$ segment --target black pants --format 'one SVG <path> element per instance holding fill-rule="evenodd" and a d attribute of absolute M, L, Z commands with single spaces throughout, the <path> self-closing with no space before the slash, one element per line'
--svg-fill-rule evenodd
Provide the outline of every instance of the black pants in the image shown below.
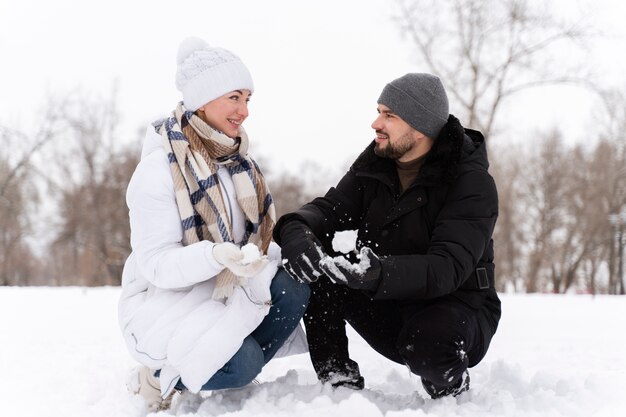
<path fill-rule="evenodd" d="M 310 286 L 312 290 L 309 305 L 304 317 L 312 363 L 320 379 L 327 380 L 330 374 L 359 375 L 358 365 L 349 358 L 345 323 L 348 322 L 365 341 L 380 354 L 395 362 L 408 365 L 411 371 L 436 386 L 445 387 L 457 385 L 464 371 L 478 363 L 486 353 L 478 318 L 479 312 L 452 298 L 410 303 L 399 301 L 384 301 L 372 300 L 366 293 L 330 282 L 325 276 Z"/>

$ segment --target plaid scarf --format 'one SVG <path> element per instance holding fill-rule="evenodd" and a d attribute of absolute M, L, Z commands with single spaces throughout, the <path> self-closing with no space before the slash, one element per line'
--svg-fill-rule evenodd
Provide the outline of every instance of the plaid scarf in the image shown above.
<path fill-rule="evenodd" d="M 225 166 L 231 176 L 236 193 L 236 199 L 246 218 L 245 233 L 241 245 L 251 242 L 260 247 L 262 253 L 266 254 L 271 240 L 272 230 L 275 223 L 275 211 L 273 200 L 260 169 L 254 160 L 247 155 L 248 139 L 244 129 L 240 126 L 240 137 L 233 139 L 212 128 L 192 112 L 187 110 L 181 102 L 169 118 L 154 123 L 155 130 L 161 135 L 167 152 L 174 183 L 175 193 L 183 231 L 183 246 L 204 240 L 210 240 L 216 243 L 225 242 L 233 242 L 233 229 L 226 205 L 228 197 L 224 197 L 217 172 L 220 165 Z M 245 279 L 234 275 L 230 270 L 225 269 L 216 276 L 216 284 L 213 299 L 222 299 L 230 296 L 236 285 L 246 285 Z"/>

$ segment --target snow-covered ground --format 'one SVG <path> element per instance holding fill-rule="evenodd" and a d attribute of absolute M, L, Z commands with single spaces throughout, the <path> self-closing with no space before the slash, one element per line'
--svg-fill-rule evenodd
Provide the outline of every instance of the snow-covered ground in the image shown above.
<path fill-rule="evenodd" d="M 158 415 L 199 416 L 225 415 L 230 416 L 394 416 L 626 416 L 626 297 L 556 296 L 503 295 L 503 318 L 490 350 L 483 362 L 471 370 L 472 389 L 458 398 L 430 400 L 421 387 L 418 378 L 409 374 L 405 367 L 390 362 L 375 353 L 354 332 L 350 333 L 352 357 L 359 362 L 366 381 L 366 390 L 359 392 L 344 389 L 332 390 L 317 383 L 307 355 L 275 360 L 266 367 L 260 376 L 261 385 L 243 389 L 178 397 L 171 410 Z M 142 416 L 147 414 L 140 400 L 127 394 L 123 382 L 127 373 L 134 365 L 127 354 L 116 324 L 116 306 L 119 288 L 22 288 L 0 287 L 0 414 L 4 417 L 79 417 L 96 416 L 111 417 Z"/>

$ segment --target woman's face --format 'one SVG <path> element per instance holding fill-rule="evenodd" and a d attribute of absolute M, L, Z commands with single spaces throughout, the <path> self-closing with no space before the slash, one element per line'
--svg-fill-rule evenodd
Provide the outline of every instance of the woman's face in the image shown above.
<path fill-rule="evenodd" d="M 215 99 L 199 108 L 196 114 L 203 120 L 212 127 L 222 132 L 233 139 L 239 136 L 239 127 L 248 116 L 248 103 L 252 93 L 246 89 L 241 90 L 235 90 Z"/>

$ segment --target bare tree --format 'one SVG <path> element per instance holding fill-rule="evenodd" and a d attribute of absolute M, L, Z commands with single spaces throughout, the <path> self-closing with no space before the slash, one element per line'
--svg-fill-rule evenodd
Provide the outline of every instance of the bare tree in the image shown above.
<path fill-rule="evenodd" d="M 58 125 L 55 113 L 48 110 L 42 114 L 42 118 L 33 123 L 40 127 L 31 133 L 5 127 L 0 127 L 0 139 L 3 145 L 0 151 L 0 285 L 23 285 L 28 283 L 36 273 L 38 262 L 29 244 L 29 240 L 34 232 L 33 218 L 39 201 L 39 196 L 36 184 L 36 172 L 33 168 L 33 159 L 41 151 L 43 147 L 54 139 L 57 132 Z"/>
<path fill-rule="evenodd" d="M 494 235 L 498 242 L 496 254 L 500 289 L 563 292 L 575 290 L 596 293 L 620 294 L 623 286 L 623 270 L 626 228 L 626 155 L 624 151 L 626 140 L 617 133 L 608 139 L 605 135 L 597 144 L 590 142 L 573 146 L 566 146 L 557 130 L 539 137 L 541 141 L 531 144 L 530 151 L 516 144 L 499 150 L 501 157 L 492 168 L 499 188 L 500 216 Z M 502 222 L 503 215 L 508 221 Z"/>
<path fill-rule="evenodd" d="M 609 275 L 608 292 L 612 294 L 625 294 L 625 289 L 623 264 L 626 227 L 626 96 L 622 91 L 616 90 L 602 91 L 605 112 L 601 112 L 604 120 L 600 120 L 601 132 L 601 140 L 597 148 L 594 160 L 595 184 L 600 191 L 599 196 L 603 206 L 597 215 L 603 222 L 603 231 L 608 254 L 608 267 Z"/>
<path fill-rule="evenodd" d="M 578 72 L 564 65 L 562 57 L 558 65 L 552 65 L 555 53 L 561 48 L 577 45 L 587 36 L 579 25 L 561 24 L 547 11 L 540 10 L 526 0 L 396 0 L 399 7 L 398 21 L 402 30 L 412 42 L 421 62 L 428 70 L 442 79 L 451 97 L 464 112 L 458 116 L 470 127 L 481 130 L 487 139 L 492 136 L 503 102 L 520 91 L 548 84 L 585 81 L 586 77 L 572 75 Z"/>
<path fill-rule="evenodd" d="M 271 160 L 264 158 L 259 158 L 259 163 L 265 174 L 275 203 L 277 218 L 287 213 L 295 211 L 305 204 L 311 201 L 315 198 L 324 194 L 332 185 L 336 184 L 340 174 L 339 172 L 331 172 L 322 168 L 321 166 L 314 162 L 308 161 L 303 164 L 296 175 L 286 170 L 277 170 Z"/>
<path fill-rule="evenodd" d="M 9 187 L 19 180 L 19 176 L 28 169 L 33 157 L 41 148 L 55 137 L 55 131 L 52 129 L 55 122 L 55 115 L 49 114 L 44 120 L 44 124 L 39 132 L 29 135 L 17 130 L 0 127 L 0 136 L 5 147 L 3 151 L 3 157 L 5 161 L 5 171 L 0 181 L 0 198 L 4 197 Z"/>
<path fill-rule="evenodd" d="M 547 283 L 542 277 L 542 269 L 551 264 L 552 259 L 556 256 L 555 249 L 562 244 L 563 236 L 562 230 L 565 219 L 564 202 L 567 184 L 567 177 L 563 174 L 568 163 L 561 136 L 558 131 L 553 131 L 546 136 L 533 150 L 527 160 L 526 171 L 524 178 L 522 207 L 525 213 L 524 223 L 526 228 L 527 255 L 526 292 L 535 292 L 549 289 Z"/>
<path fill-rule="evenodd" d="M 597 262 L 598 248 L 602 246 L 603 227 L 606 222 L 606 216 L 602 214 L 600 190 L 594 180 L 595 175 L 591 162 L 588 146 L 579 144 L 575 149 L 565 151 L 565 159 L 567 163 L 563 164 L 560 174 L 564 181 L 562 218 L 558 241 L 552 249 L 553 255 L 550 259 L 550 273 L 553 291 L 558 292 L 565 292 L 573 287 L 584 289 L 587 284 L 590 291 L 595 292 L 595 283 L 588 283 L 584 282 L 582 271 L 585 261 L 592 269 Z M 594 278 L 597 271 L 591 270 Z"/>
<path fill-rule="evenodd" d="M 120 145 L 121 141 L 117 133 L 118 121 L 114 96 L 107 100 L 91 99 L 79 93 L 66 102 L 64 106 L 58 110 L 66 124 L 64 135 L 65 139 L 64 146 L 55 157 L 58 171 L 55 187 L 59 198 L 59 214 L 56 236 L 50 246 L 49 268 L 53 282 L 60 284 L 98 285 L 117 285 L 120 281 L 123 264 L 130 251 L 130 234 L 125 196 L 127 184 L 138 161 L 139 152 Z"/>
<path fill-rule="evenodd" d="M 271 190 L 275 205 L 277 218 L 287 213 L 295 211 L 305 204 L 309 202 L 317 196 L 309 190 L 307 188 L 305 179 L 294 176 L 285 175 L 281 177 L 273 179 L 269 181 Z"/>
<path fill-rule="evenodd" d="M 590 31 L 580 23 L 561 22 L 546 8 L 549 3 L 523 0 L 396 0 L 398 7 L 397 22 L 415 48 L 417 59 L 424 69 L 440 77 L 446 86 L 454 109 L 467 126 L 482 131 L 491 149 L 494 145 L 491 140 L 503 126 L 501 119 L 503 105 L 520 92 L 540 86 L 568 83 L 593 87 L 582 65 L 574 58 L 567 62 L 562 50 L 582 52 Z M 492 171 L 499 187 L 500 213 L 494 236 L 497 241 L 496 251 L 500 289 L 511 286 L 517 290 L 524 288 L 530 292 L 545 290 L 565 291 L 585 274 L 595 279 L 602 254 L 598 246 L 598 223 L 587 219 L 596 209 L 580 201 L 592 194 L 592 189 L 586 186 L 592 179 L 571 172 L 572 166 L 567 160 L 576 154 L 564 148 L 559 132 L 547 134 L 533 152 L 527 153 L 518 145 L 511 146 L 513 157 L 499 148 L 497 158 L 492 158 Z M 571 179 L 575 177 L 584 182 L 577 184 Z M 578 163 L 587 164 L 588 160 L 584 158 Z"/>
<path fill-rule="evenodd" d="M 523 229 L 523 222 L 525 218 L 520 202 L 524 199 L 520 185 L 523 181 L 522 177 L 525 173 L 523 151 L 518 147 L 508 145 L 499 147 L 496 145 L 499 157 L 493 161 L 490 168 L 498 187 L 499 211 L 499 218 L 494 231 L 494 240 L 499 243 L 496 247 L 496 263 L 498 274 L 497 286 L 500 291 L 510 288 L 517 292 L 524 288 L 524 248 L 522 244 L 524 240 Z"/>
<path fill-rule="evenodd" d="M 0 285 L 19 285 L 28 283 L 28 258 L 32 256 L 27 243 L 27 239 L 31 231 L 30 209 L 37 203 L 37 194 L 33 188 L 33 184 L 28 177 L 28 170 L 24 168 L 17 170 L 9 165 L 6 159 L 0 157 L 0 178 L 6 178 L 11 175 L 11 181 L 7 181 L 4 185 L 0 197 Z"/>

